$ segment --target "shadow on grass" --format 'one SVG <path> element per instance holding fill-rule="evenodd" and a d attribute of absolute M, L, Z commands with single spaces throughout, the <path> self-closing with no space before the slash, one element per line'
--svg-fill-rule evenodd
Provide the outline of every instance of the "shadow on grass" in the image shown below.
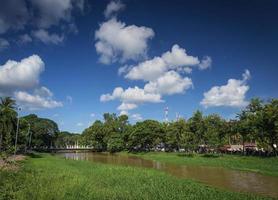
<path fill-rule="evenodd" d="M 207 158 L 218 158 L 222 156 L 219 154 L 209 153 L 205 153 L 207 154 L 202 155 L 202 157 Z"/>
<path fill-rule="evenodd" d="M 37 153 L 31 152 L 26 154 L 28 155 L 28 156 L 32 158 L 42 158 L 42 156 Z"/>

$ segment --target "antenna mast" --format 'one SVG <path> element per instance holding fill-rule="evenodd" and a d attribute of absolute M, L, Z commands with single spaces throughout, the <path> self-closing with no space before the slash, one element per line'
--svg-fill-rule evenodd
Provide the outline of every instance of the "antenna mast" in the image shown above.
<path fill-rule="evenodd" d="M 164 112 L 164 118 L 165 122 L 168 122 L 168 114 L 169 108 L 167 107 L 165 107 Z"/>

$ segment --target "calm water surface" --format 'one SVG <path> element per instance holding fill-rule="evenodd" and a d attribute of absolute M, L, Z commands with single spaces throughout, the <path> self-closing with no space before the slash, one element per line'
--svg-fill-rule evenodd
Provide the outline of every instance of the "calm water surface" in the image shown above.
<path fill-rule="evenodd" d="M 149 168 L 160 170 L 180 178 L 187 178 L 195 180 L 209 185 L 234 191 L 239 192 L 246 192 L 269 196 L 278 198 L 278 177 L 274 177 L 262 175 L 257 173 L 242 171 L 232 170 L 221 168 L 213 167 L 197 166 L 177 165 L 159 162 L 157 161 L 147 160 L 134 156 L 100 153 L 96 153 L 89 152 L 85 153 L 65 153 L 61 154 L 67 159 L 82 160 L 88 160 L 94 162 L 117 165 L 140 167 Z"/>

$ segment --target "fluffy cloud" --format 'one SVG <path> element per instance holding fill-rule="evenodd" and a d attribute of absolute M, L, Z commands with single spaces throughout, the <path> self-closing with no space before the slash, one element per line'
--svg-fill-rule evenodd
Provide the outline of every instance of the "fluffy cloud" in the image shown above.
<path fill-rule="evenodd" d="M 7 49 L 10 45 L 10 44 L 6 39 L 2 38 L 0 38 L 0 51 Z"/>
<path fill-rule="evenodd" d="M 156 94 L 148 93 L 143 89 L 139 88 L 136 86 L 133 88 L 129 87 L 128 89 L 124 90 L 123 88 L 119 87 L 115 88 L 112 94 L 107 94 L 101 95 L 100 100 L 103 101 L 109 101 L 117 99 L 123 102 L 128 103 L 136 103 L 134 104 L 140 103 L 144 103 L 148 102 L 151 103 L 155 103 L 162 102 L 160 94 Z"/>
<path fill-rule="evenodd" d="M 209 91 L 204 93 L 204 98 L 201 102 L 202 105 L 206 107 L 222 106 L 239 107 L 245 106 L 249 103 L 245 100 L 245 96 L 248 90 L 249 90 L 249 86 L 247 85 L 247 81 L 251 76 L 249 70 L 245 70 L 245 71 L 242 75 L 242 80 L 230 79 L 229 79 L 227 84 L 222 86 L 216 86 L 212 87 Z"/>
<path fill-rule="evenodd" d="M 210 64 L 212 60 L 208 57 L 204 60 L 201 62 L 199 61 L 198 57 L 191 56 L 187 54 L 185 49 L 184 49 L 178 46 L 180 45 L 175 44 L 170 51 L 163 53 L 161 57 L 154 57 L 153 59 L 142 62 L 135 66 L 130 67 L 128 73 L 124 77 L 133 80 L 137 80 L 152 81 L 163 75 L 166 71 L 171 70 L 184 71 L 188 73 L 192 72 L 190 67 L 194 66 L 198 66 L 197 67 L 201 64 L 204 69 L 205 64 L 207 68 L 209 63 L 208 59 L 210 59 Z M 123 71 L 122 67 L 121 69 L 120 67 L 121 72 Z"/>
<path fill-rule="evenodd" d="M 14 30 L 18 30 L 23 29 L 27 22 L 29 18 L 29 16 L 27 8 L 25 1 L 11 0 L 7 0 L 9 1 L 1 1 L 0 12 L 0 34 L 4 33 L 11 29 Z"/>
<path fill-rule="evenodd" d="M 159 57 L 155 57 L 155 58 L 143 62 L 138 64 L 138 65 L 131 68 L 129 72 L 124 77 L 132 80 L 138 80 L 151 81 L 156 79 L 164 73 L 167 69 L 166 63 L 165 63 L 163 59 Z"/>
<path fill-rule="evenodd" d="M 62 102 L 59 102 L 52 99 L 53 94 L 45 87 L 41 87 L 40 89 L 36 89 L 34 93 L 32 94 L 28 93 L 24 91 L 18 91 L 14 93 L 15 98 L 19 105 L 25 109 L 31 110 L 46 109 L 52 108 L 61 107 L 63 106 Z"/>
<path fill-rule="evenodd" d="M 131 110 L 137 108 L 137 105 L 133 103 L 127 103 L 123 102 L 120 106 L 119 105 L 117 109 L 120 110 Z"/>
<path fill-rule="evenodd" d="M 83 12 L 84 6 L 84 0 L 20 0 L 10 0 L 6 1 L 1 1 L 0 12 L 0 34 L 4 34 L 9 31 L 13 31 L 15 33 L 21 32 L 27 28 L 32 30 L 35 29 L 39 29 L 39 31 L 35 31 L 35 35 L 32 35 L 46 44 L 58 44 L 63 41 L 64 36 L 60 36 L 57 34 L 50 34 L 45 30 L 54 26 L 61 30 L 68 30 L 67 33 L 77 33 L 78 31 L 76 26 L 74 22 L 74 18 L 73 13 L 77 13 L 74 11 L 79 11 Z M 33 41 L 32 39 L 28 34 L 24 34 L 19 36 L 18 44 L 22 44 Z M 0 49 L 4 50 L 3 45 L 0 44 Z"/>
<path fill-rule="evenodd" d="M 84 1 L 70 0 L 30 0 L 34 10 L 36 22 L 37 26 L 43 28 L 48 28 L 52 26 L 53 25 L 57 25 L 62 21 L 70 22 L 70 21 L 72 17 L 72 12 L 74 8 L 83 9 L 83 7 Z"/>
<path fill-rule="evenodd" d="M 104 12 L 104 14 L 106 18 L 110 18 L 111 16 L 115 16 L 117 13 L 125 8 L 125 5 L 120 1 L 111 1 L 107 6 Z"/>
<path fill-rule="evenodd" d="M 133 119 L 135 121 L 139 121 L 143 120 L 143 118 L 140 114 L 136 113 L 131 115 L 131 119 Z"/>
<path fill-rule="evenodd" d="M 212 63 L 212 59 L 208 56 L 205 56 L 202 60 L 200 64 L 199 65 L 199 69 L 202 70 L 206 69 L 210 67 Z"/>
<path fill-rule="evenodd" d="M 141 57 L 145 57 L 147 50 L 147 44 L 148 40 L 154 36 L 154 33 L 152 29 L 144 26 L 139 27 L 134 25 L 127 26 L 125 23 L 118 21 L 114 18 L 101 24 L 99 29 L 95 33 L 96 45 L 95 43 L 96 51 L 100 56 L 99 61 L 104 64 L 109 64 L 114 62 L 119 61 L 123 62 L 127 60 L 136 60 Z"/>
<path fill-rule="evenodd" d="M 168 71 L 170 72 L 167 72 L 156 80 L 155 81 L 151 81 L 145 85 L 144 90 L 149 93 L 157 93 L 162 95 L 166 94 L 167 95 L 171 95 L 179 93 L 183 93 L 186 90 L 193 86 L 192 80 L 189 78 L 188 77 L 182 78 L 177 72 L 173 71 Z"/>
<path fill-rule="evenodd" d="M 0 92 L 3 93 L 8 93 L 17 89 L 25 89 L 32 88 L 38 84 L 39 82 L 39 77 L 41 73 L 44 69 L 44 63 L 38 55 L 32 55 L 32 56 L 25 58 L 18 62 L 13 60 L 8 60 L 4 65 L 0 66 Z"/>
<path fill-rule="evenodd" d="M 32 37 L 31 39 L 30 35 L 26 34 L 22 34 L 24 35 L 20 35 L 19 38 L 19 43 L 24 44 L 31 42 L 32 42 Z"/>
<path fill-rule="evenodd" d="M 43 29 L 38 30 L 33 32 L 33 36 L 42 42 L 46 44 L 58 44 L 63 42 L 64 38 L 64 36 L 60 36 L 54 33 L 55 34 L 49 34 L 49 32 Z"/>

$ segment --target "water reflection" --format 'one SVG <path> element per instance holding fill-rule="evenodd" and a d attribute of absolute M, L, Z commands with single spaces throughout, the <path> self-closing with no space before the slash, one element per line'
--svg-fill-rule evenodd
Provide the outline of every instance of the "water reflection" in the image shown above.
<path fill-rule="evenodd" d="M 87 160 L 95 162 L 127 166 L 133 166 L 138 167 L 151 168 L 163 171 L 180 178 L 187 178 L 199 181 L 203 183 L 217 187 L 223 188 L 238 192 L 246 192 L 259 194 L 274 197 L 278 197 L 278 178 L 276 177 L 266 176 L 256 173 L 242 171 L 230 170 L 221 168 L 198 166 L 174 165 L 155 161 L 147 160 L 134 156 L 132 156 L 102 153 L 94 153 L 89 152 L 85 153 L 65 153 L 61 154 L 67 159 L 82 160 Z"/>

